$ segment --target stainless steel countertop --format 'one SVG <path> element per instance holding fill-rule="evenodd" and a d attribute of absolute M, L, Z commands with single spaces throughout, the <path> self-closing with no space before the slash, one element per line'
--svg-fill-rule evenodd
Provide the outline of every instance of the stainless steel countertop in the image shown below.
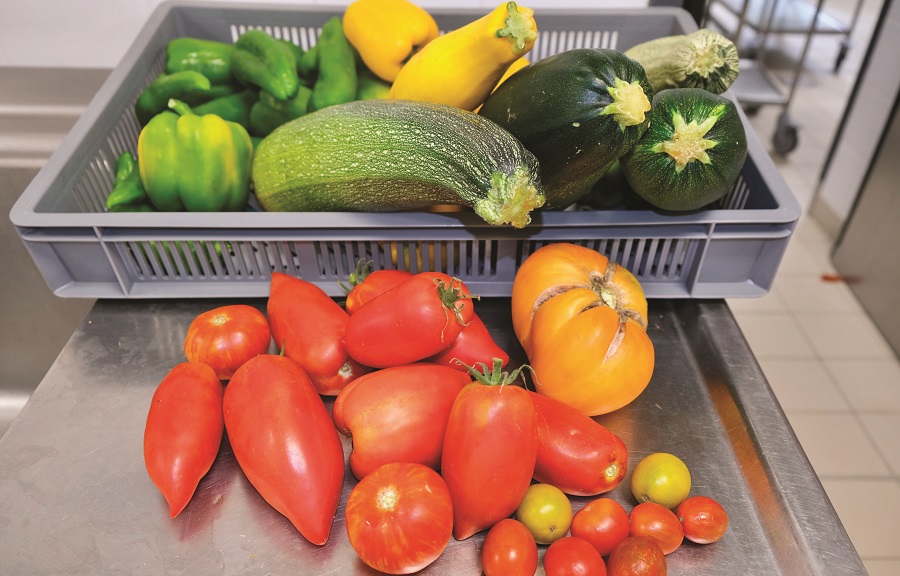
<path fill-rule="evenodd" d="M 142 455 L 143 428 L 152 393 L 171 368 L 183 359 L 182 345 L 188 325 L 196 315 L 223 302 L 197 301 L 100 301 L 90 310 L 0 444 L 0 574 L 302 574 L 373 574 L 348 546 L 342 508 L 353 482 L 349 474 L 328 545 L 318 548 L 306 542 L 288 521 L 263 501 L 241 473 L 226 440 L 210 473 L 203 479 L 189 506 L 175 519 L 169 519 L 165 502 L 147 476 Z M 681 455 L 693 473 L 692 493 L 715 497 L 729 510 L 730 526 L 723 540 L 705 547 L 687 542 L 667 558 L 670 575 L 866 575 L 860 560 L 724 301 L 651 301 L 649 331 L 656 350 L 657 365 L 649 387 L 632 405 L 597 419 L 621 437 L 629 449 L 629 467 L 651 452 L 666 451 Z M 421 574 L 479 574 L 482 533 L 460 543 L 452 539 L 443 555 Z M 513 366 L 524 358 L 511 333 L 508 299 L 487 299 L 476 306 L 497 341 L 511 352 Z M 629 509 L 634 505 L 626 481 L 609 494 Z M 592 498 L 572 498 L 576 511 Z M 265 301 L 249 301 L 264 310 Z"/>

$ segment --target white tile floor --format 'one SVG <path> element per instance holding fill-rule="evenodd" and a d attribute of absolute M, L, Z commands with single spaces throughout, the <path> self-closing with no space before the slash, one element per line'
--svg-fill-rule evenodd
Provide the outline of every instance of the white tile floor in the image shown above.
<path fill-rule="evenodd" d="M 845 284 L 824 279 L 823 275 L 836 273 L 830 261 L 832 242 L 815 220 L 803 214 L 770 293 L 759 299 L 732 299 L 728 301 L 746 337 L 871 576 L 897 576 L 900 571 L 900 362 Z M 831 72 L 839 41 L 836 37 L 816 37 L 790 111 L 799 126 L 799 147 L 785 157 L 774 156 L 776 164 L 805 209 L 813 198 L 823 164 L 862 57 L 881 0 L 864 0 L 864 9 L 854 35 L 854 45 L 837 75 Z M 768 146 L 780 107 L 763 108 L 751 120 L 759 136 Z M 854 0 L 831 0 L 826 6 L 840 14 L 849 14 Z M 784 38 L 785 53 L 791 46 L 791 39 Z"/>

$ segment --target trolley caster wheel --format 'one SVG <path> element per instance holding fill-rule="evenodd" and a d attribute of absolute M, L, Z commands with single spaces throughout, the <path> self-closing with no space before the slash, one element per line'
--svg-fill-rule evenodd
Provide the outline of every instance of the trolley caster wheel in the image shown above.
<path fill-rule="evenodd" d="M 772 137 L 772 142 L 775 152 L 781 155 L 786 155 L 795 149 L 798 143 L 798 131 L 797 127 L 786 113 L 779 116 L 775 132 Z"/>

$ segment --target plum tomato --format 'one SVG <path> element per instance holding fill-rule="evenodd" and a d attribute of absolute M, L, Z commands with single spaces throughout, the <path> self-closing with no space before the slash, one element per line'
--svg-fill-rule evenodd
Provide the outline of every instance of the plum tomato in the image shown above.
<path fill-rule="evenodd" d="M 189 326 L 184 344 L 184 352 L 188 361 L 205 363 L 212 367 L 220 380 L 229 380 L 233 375 L 234 371 L 251 358 L 266 353 L 270 346 L 271 336 L 269 324 L 262 312 L 248 305 L 241 304 L 218 307 L 198 315 Z"/>
<path fill-rule="evenodd" d="M 452 534 L 452 505 L 449 491 L 439 474 L 427 466 L 413 463 L 388 463 L 377 468 L 361 480 L 352 490 L 346 504 L 346 527 L 350 543 L 360 558 L 372 568 L 390 574 L 408 574 L 422 570 L 438 558 L 448 544 Z"/>
<path fill-rule="evenodd" d="M 482 568 L 485 576 L 534 576 L 538 565 L 538 552 L 535 540 L 528 528 L 520 522 L 510 517 L 497 522 L 488 532 L 484 540 L 481 554 Z"/>
<path fill-rule="evenodd" d="M 667 562 L 664 554 L 657 542 L 651 538 L 636 536 L 632 536 L 620 543 L 612 552 L 607 561 L 607 576 L 667 576 Z"/>
<path fill-rule="evenodd" d="M 588 541 L 572 536 L 568 536 L 557 540 L 548 547 L 543 558 L 543 565 L 547 576 L 607 576 L 606 567 L 600 554 Z"/>
<path fill-rule="evenodd" d="M 676 515 L 681 521 L 686 539 L 699 544 L 708 544 L 717 541 L 725 534 L 728 524 L 728 516 L 722 505 L 714 499 L 704 496 L 693 496 L 682 502 L 676 509 Z"/>
<path fill-rule="evenodd" d="M 566 494 L 553 485 L 537 483 L 530 486 L 515 513 L 516 519 L 523 523 L 531 532 L 538 544 L 550 544 L 563 537 L 568 533 L 573 517 L 573 512 L 571 504 Z"/>
<path fill-rule="evenodd" d="M 583 507 L 574 515 L 570 529 L 572 535 L 582 538 L 592 544 L 602 556 L 608 556 L 617 545 L 630 535 L 631 526 L 629 516 L 623 506 L 613 499 L 604 497 L 593 500 Z"/>
<path fill-rule="evenodd" d="M 631 536 L 645 536 L 656 540 L 663 552 L 667 555 L 675 551 L 681 544 L 684 538 L 684 533 L 682 525 L 675 513 L 664 506 L 651 502 L 644 502 L 634 507 L 630 512 L 631 530 Z"/>
<path fill-rule="evenodd" d="M 691 485 L 691 477 L 689 469 L 683 461 L 673 454 L 658 452 L 649 455 L 642 459 L 633 469 L 630 484 L 631 491 L 638 503 L 647 502 L 654 502 L 662 505 L 669 509 L 673 509 L 689 496 Z"/>

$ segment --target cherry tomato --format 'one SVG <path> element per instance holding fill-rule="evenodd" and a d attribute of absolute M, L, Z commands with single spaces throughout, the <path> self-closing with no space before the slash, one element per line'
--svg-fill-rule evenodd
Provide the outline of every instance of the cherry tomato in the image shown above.
<path fill-rule="evenodd" d="M 651 538 L 638 536 L 627 538 L 614 549 L 607 560 L 607 576 L 667 576 L 667 563 L 664 553 L 656 541 Z"/>
<path fill-rule="evenodd" d="M 296 362 L 284 356 L 265 354 L 253 358 L 238 369 L 227 386 L 224 397 L 224 411 L 225 425 L 235 458 L 248 480 L 271 506 L 288 518 L 302 535 L 313 544 L 324 545 L 327 541 L 342 492 L 344 476 L 344 456 L 342 443 L 321 397 L 304 371 Z"/>
<path fill-rule="evenodd" d="M 440 556 L 451 538 L 453 524 L 451 499 L 446 485 L 438 473 L 424 465 L 412 463 L 390 463 L 379 467 L 363 478 L 352 490 L 346 503 L 346 526 L 350 544 L 365 563 L 378 571 L 390 574 L 408 574 L 422 570 Z"/>
<path fill-rule="evenodd" d="M 526 390 L 513 384 L 489 385 L 476 381 L 464 387 L 457 397 L 450 412 L 443 449 L 441 473 L 449 487 L 454 503 L 454 538 L 461 540 L 490 527 L 513 513 L 521 502 L 531 482 L 537 448 L 534 404 Z M 500 372 L 500 365 L 495 365 L 495 374 Z M 497 380 L 505 382 L 505 378 L 497 374 Z"/>
<path fill-rule="evenodd" d="M 484 541 L 481 556 L 483 569 L 485 576 L 534 576 L 538 565 L 538 552 L 536 543 L 530 531 L 521 523 L 509 517 L 496 523 L 488 532 Z"/>
<path fill-rule="evenodd" d="M 606 567 L 600 554 L 589 542 L 577 537 L 569 536 L 560 539 L 551 544 L 546 551 L 543 560 L 543 565 L 547 576 L 606 576 L 607 572 Z"/>
<path fill-rule="evenodd" d="M 184 344 L 184 352 L 188 361 L 205 363 L 212 367 L 220 380 L 229 380 L 236 369 L 249 359 L 268 352 L 271 340 L 270 328 L 264 315 L 257 309 L 247 305 L 226 305 L 205 312 L 197 316 L 189 326 Z"/>
<path fill-rule="evenodd" d="M 332 416 L 338 430 L 353 440 L 349 463 L 354 476 L 360 479 L 382 464 L 399 461 L 420 463 L 435 469 L 440 467 L 445 433 L 451 408 L 461 389 L 471 381 L 471 377 L 447 366 L 420 363 L 387 368 L 364 375 L 352 382 L 339 393 L 333 405 Z"/>
<path fill-rule="evenodd" d="M 558 488 L 549 484 L 536 483 L 529 486 L 524 497 L 515 512 L 516 519 L 523 523 L 532 533 L 537 544 L 550 544 L 563 537 L 567 534 L 572 521 L 573 513 L 571 504 L 567 496 Z"/>
<path fill-rule="evenodd" d="M 357 268 L 356 272 L 350 275 L 351 288 L 346 298 L 345 309 L 351 315 L 364 304 L 411 277 L 413 273 L 406 271 L 385 269 L 372 271 L 368 271 L 368 265 L 360 263 Z"/>
<path fill-rule="evenodd" d="M 638 502 L 654 502 L 662 505 L 672 510 L 689 495 L 691 484 L 691 476 L 688 468 L 684 462 L 673 454 L 659 452 L 648 455 L 635 466 L 631 476 L 630 487 L 633 495 Z"/>
<path fill-rule="evenodd" d="M 669 554 L 675 551 L 681 544 L 684 538 L 684 533 L 682 525 L 675 513 L 664 506 L 651 502 L 644 502 L 634 507 L 630 512 L 631 536 L 643 536 L 652 538 L 657 541 L 664 554 Z"/>
<path fill-rule="evenodd" d="M 345 348 L 351 357 L 359 363 L 369 367 L 382 368 L 420 361 L 435 355 L 451 345 L 474 314 L 474 308 L 467 288 L 460 280 L 439 272 L 424 272 L 415 275 L 372 300 L 349 316 L 344 339 Z"/>
<path fill-rule="evenodd" d="M 568 494 L 580 496 L 590 496 L 610 491 L 622 481 L 627 472 L 628 452 L 622 440 L 599 423 L 563 402 L 542 394 L 530 392 L 537 412 L 538 452 L 534 474 L 536 480 L 556 486 Z"/>
<path fill-rule="evenodd" d="M 499 358 L 503 367 L 509 362 L 509 355 L 497 345 L 483 321 L 474 313 L 472 318 L 462 329 L 459 335 L 449 347 L 428 360 L 437 364 L 444 364 L 461 371 L 467 372 L 466 366 L 475 366 L 480 363 L 490 366 L 495 358 Z"/>
<path fill-rule="evenodd" d="M 630 535 L 631 526 L 629 516 L 622 505 L 610 498 L 599 498 L 587 504 L 575 514 L 570 529 L 573 536 L 579 537 L 591 543 L 602 556 L 608 556 L 615 547 Z"/>
<path fill-rule="evenodd" d="M 154 392 L 147 418 L 144 435 L 144 460 L 150 478 L 164 496 L 169 506 L 171 519 L 177 516 L 189 502 L 203 476 L 208 472 L 215 460 L 221 443 L 224 428 L 223 413 L 223 387 L 212 368 L 203 363 L 185 362 L 174 366 Z"/>
<path fill-rule="evenodd" d="M 537 391 L 562 401 L 591 416 L 611 412 L 633 401 L 647 386 L 653 371 L 655 359 L 653 345 L 647 334 L 647 303 L 641 284 L 625 267 L 617 265 L 595 250 L 569 243 L 560 242 L 543 246 L 529 255 L 520 267 L 514 279 L 511 297 L 513 327 L 534 371 Z"/>
<path fill-rule="evenodd" d="M 700 544 L 709 544 L 721 539 L 727 530 L 728 522 L 727 513 L 720 503 L 711 498 L 703 496 L 694 496 L 686 499 L 676 508 L 676 514 L 682 524 L 685 536 L 688 540 Z"/>
<path fill-rule="evenodd" d="M 274 271 L 267 305 L 268 319 L 276 346 L 283 351 L 284 356 L 293 359 L 306 372 L 319 394 L 334 396 L 351 381 L 371 370 L 358 364 L 349 357 L 342 344 L 349 315 L 320 288 L 310 282 Z"/>

